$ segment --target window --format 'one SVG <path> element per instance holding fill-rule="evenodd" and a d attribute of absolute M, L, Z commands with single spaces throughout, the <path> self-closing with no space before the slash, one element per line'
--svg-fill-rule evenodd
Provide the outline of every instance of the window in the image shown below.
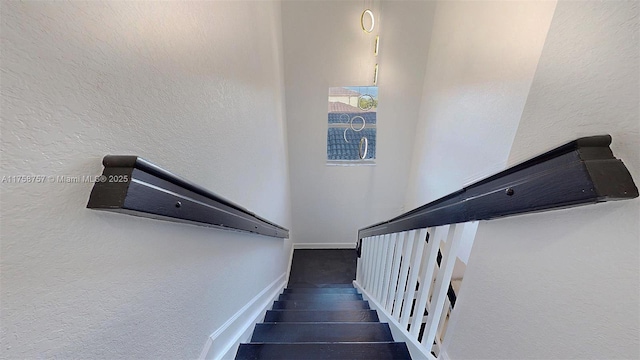
<path fill-rule="evenodd" d="M 328 103 L 327 163 L 335 164 L 353 165 L 358 164 L 374 164 L 376 153 L 376 114 L 378 103 L 378 88 L 374 86 L 350 86 L 346 87 L 335 87 L 329 88 Z"/>

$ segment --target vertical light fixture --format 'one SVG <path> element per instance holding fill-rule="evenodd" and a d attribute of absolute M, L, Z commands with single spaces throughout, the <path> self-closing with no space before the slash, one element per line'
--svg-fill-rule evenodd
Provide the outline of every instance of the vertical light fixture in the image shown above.
<path fill-rule="evenodd" d="M 373 84 L 376 85 L 377 85 L 378 77 L 378 64 L 376 64 L 374 70 L 374 77 Z"/>
<path fill-rule="evenodd" d="M 368 34 L 374 31 L 375 25 L 375 17 L 373 11 L 371 10 L 372 6 L 367 8 L 362 12 L 360 22 L 361 28 L 364 32 Z M 377 57 L 379 53 L 380 36 L 376 34 L 374 45 L 374 57 Z M 377 60 L 374 68 L 373 85 L 377 87 L 378 77 L 378 65 Z"/>
<path fill-rule="evenodd" d="M 371 33 L 373 30 L 375 26 L 375 21 L 373 12 L 369 9 L 365 9 L 362 14 L 361 17 L 361 27 L 363 31 L 367 33 Z M 365 25 L 365 21 L 368 19 L 370 23 L 370 24 Z"/>

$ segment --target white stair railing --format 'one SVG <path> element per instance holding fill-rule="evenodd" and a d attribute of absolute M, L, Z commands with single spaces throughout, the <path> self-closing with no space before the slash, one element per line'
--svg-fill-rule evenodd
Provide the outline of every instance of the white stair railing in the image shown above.
<path fill-rule="evenodd" d="M 470 223 L 461 223 L 362 238 L 361 257 L 358 262 L 355 285 L 379 312 L 382 318 L 390 319 L 402 333 L 402 337 L 410 340 L 408 344 L 412 352 L 418 351 L 423 358 L 435 359 L 439 353 L 451 307 L 448 293 L 465 226 Z M 439 249 L 442 257 L 439 266 L 437 261 Z"/>
<path fill-rule="evenodd" d="M 457 298 L 451 283 L 459 250 L 464 242 L 463 252 L 468 256 L 478 221 L 523 214 L 598 203 L 607 201 L 632 199 L 639 196 L 638 189 L 623 162 L 615 157 L 609 146 L 612 140 L 608 134 L 577 139 L 465 187 L 457 191 L 391 219 L 358 230 L 358 261 L 355 285 L 378 313 L 381 320 L 389 322 L 394 338 L 402 337 L 414 357 L 429 359 L 444 358 L 446 350 L 440 347 L 448 332 L 448 321 Z M 464 228 L 471 224 L 475 227 L 468 230 L 464 236 Z M 456 271 L 456 282 L 461 279 L 460 272 Z"/>

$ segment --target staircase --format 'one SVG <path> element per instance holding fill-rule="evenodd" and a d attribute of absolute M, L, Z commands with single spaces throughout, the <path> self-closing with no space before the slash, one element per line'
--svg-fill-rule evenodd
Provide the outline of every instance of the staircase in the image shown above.
<path fill-rule="evenodd" d="M 262 359 L 266 360 L 277 359 L 333 360 L 338 359 L 361 360 L 384 359 L 411 359 L 406 344 L 394 341 L 387 323 L 380 323 L 376 311 L 370 309 L 367 301 L 363 301 L 362 297 L 351 284 L 326 284 L 319 288 L 309 284 L 293 284 L 288 287 L 274 304 L 272 309 L 267 312 L 263 323 L 256 324 L 250 343 L 240 345 L 236 360 Z"/>

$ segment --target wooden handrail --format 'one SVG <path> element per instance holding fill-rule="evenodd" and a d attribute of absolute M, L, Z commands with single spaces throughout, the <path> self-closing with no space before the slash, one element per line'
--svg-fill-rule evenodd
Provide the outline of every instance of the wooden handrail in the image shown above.
<path fill-rule="evenodd" d="M 362 238 L 435 226 L 502 217 L 596 203 L 607 201 L 629 199 L 638 197 L 638 190 L 628 170 L 621 160 L 615 158 L 609 146 L 612 140 L 610 134 L 577 139 L 466 187 L 460 190 L 389 220 L 363 228 L 358 230 L 359 250 Z"/>
<path fill-rule="evenodd" d="M 104 169 L 102 175 L 94 185 L 87 206 L 91 209 L 110 211 L 145 217 L 248 232 L 279 238 L 288 238 L 290 230 L 262 218 L 242 207 L 204 188 L 169 172 L 137 156 L 115 155 L 106 155 L 103 160 Z"/>

